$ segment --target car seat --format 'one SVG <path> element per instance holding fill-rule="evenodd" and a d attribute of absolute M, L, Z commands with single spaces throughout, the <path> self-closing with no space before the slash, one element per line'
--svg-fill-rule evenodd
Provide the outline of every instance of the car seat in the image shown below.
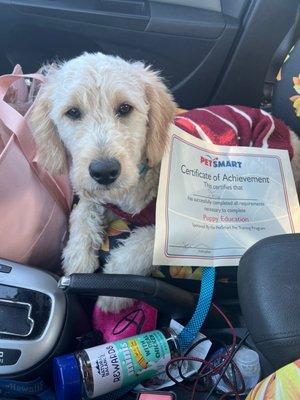
<path fill-rule="evenodd" d="M 258 347 L 271 363 L 275 370 L 300 357 L 300 234 L 292 234 L 271 237 L 265 239 L 257 243 L 245 253 L 240 262 L 238 273 L 238 289 L 241 307 L 247 325 L 253 339 Z M 298 40 L 287 57 L 278 75 L 272 99 L 272 112 L 276 117 L 281 118 L 300 137 L 300 40 Z"/>
<path fill-rule="evenodd" d="M 300 358 L 300 251 L 300 234 L 292 234 L 269 237 L 257 243 L 249 249 L 241 259 L 238 274 L 238 283 L 240 302 L 245 322 L 256 345 L 269 361 L 275 370 Z"/>

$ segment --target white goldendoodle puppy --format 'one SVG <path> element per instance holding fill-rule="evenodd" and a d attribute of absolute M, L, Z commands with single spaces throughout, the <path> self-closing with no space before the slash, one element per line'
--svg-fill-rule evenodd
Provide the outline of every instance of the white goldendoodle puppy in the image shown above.
<path fill-rule="evenodd" d="M 171 95 L 157 74 L 138 62 L 129 63 L 117 57 L 100 54 L 85 54 L 48 71 L 46 83 L 42 86 L 31 115 L 30 123 L 37 143 L 39 160 L 52 174 L 59 174 L 66 170 L 69 161 L 71 181 L 74 191 L 79 197 L 79 202 L 72 212 L 70 219 L 70 237 L 63 254 L 63 269 L 66 274 L 87 272 L 92 274 L 98 267 L 98 253 L 109 214 L 102 204 L 113 203 L 122 210 L 131 214 L 138 213 L 156 196 L 159 176 L 159 166 L 166 144 L 168 127 L 174 117 L 175 104 Z M 136 228 L 126 242 L 126 246 L 117 248 L 112 251 L 102 272 L 147 275 L 151 272 L 154 241 L 154 226 Z M 103 310 L 116 311 L 129 304 L 130 300 L 101 297 L 99 303 Z M 150 168 L 140 174 L 140 166 L 147 163 Z"/>
<path fill-rule="evenodd" d="M 70 237 L 63 254 L 63 269 L 66 274 L 85 272 L 93 273 L 99 266 L 98 255 L 107 222 L 113 217 L 112 210 L 108 211 L 106 204 L 111 203 L 124 212 L 131 214 L 138 214 L 156 197 L 158 184 L 160 163 L 168 140 L 168 127 L 174 117 L 176 107 L 171 95 L 157 74 L 139 62 L 127 62 L 117 57 L 100 54 L 85 54 L 54 68 L 49 68 L 46 82 L 41 88 L 31 113 L 30 123 L 36 140 L 40 162 L 53 174 L 60 174 L 69 167 L 71 180 L 74 191 L 79 197 L 79 203 L 72 211 L 70 221 Z M 104 273 L 115 273 L 147 275 L 151 273 L 154 242 L 154 226 L 137 227 L 122 245 L 112 250 L 103 270 Z M 107 297 L 100 297 L 97 304 L 105 311 L 117 312 L 130 304 L 131 300 Z M 299 139 L 293 133 L 291 137 L 294 153 L 292 164 L 297 186 L 300 179 Z"/>

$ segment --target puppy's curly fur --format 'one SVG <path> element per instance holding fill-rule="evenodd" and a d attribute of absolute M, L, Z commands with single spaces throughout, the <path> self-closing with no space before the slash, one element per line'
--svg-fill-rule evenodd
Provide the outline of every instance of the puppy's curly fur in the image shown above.
<path fill-rule="evenodd" d="M 127 213 L 139 213 L 156 196 L 159 176 L 159 165 L 166 147 L 168 126 L 172 122 L 176 107 L 171 95 L 157 73 L 138 62 L 127 62 L 120 58 L 101 54 L 85 54 L 55 67 L 49 67 L 46 83 L 41 88 L 31 114 L 30 121 L 37 145 L 40 162 L 53 174 L 59 174 L 65 171 L 70 160 L 70 175 L 75 194 L 79 195 L 80 201 L 71 213 L 70 224 L 70 237 L 63 254 L 63 269 L 66 274 L 78 272 L 94 272 L 98 267 L 97 253 L 101 245 L 103 234 L 109 214 L 102 205 L 111 202 Z M 118 273 L 147 275 L 151 273 L 154 241 L 154 226 L 136 229 L 118 248 L 112 250 L 108 261 L 104 268 L 104 273 Z M 91 161 L 116 158 L 121 164 L 121 175 L 109 186 L 100 185 L 88 174 Z M 98 303 L 104 311 L 117 312 L 130 304 L 130 300 L 106 297 L 100 297 Z M 299 139 L 291 131 L 293 148 L 295 153 L 292 163 L 296 183 L 299 188 L 300 174 L 300 152 Z M 117 111 L 120 105 L 125 103 L 131 105 L 133 109 L 127 116 L 119 117 Z M 80 118 L 73 120 L 69 118 L 67 111 L 75 108 L 80 111 Z M 151 168 L 145 174 L 139 175 L 139 166 L 147 161 Z"/>
<path fill-rule="evenodd" d="M 102 203 L 112 203 L 128 213 L 138 213 L 156 196 L 159 174 L 159 166 L 166 144 L 168 127 L 174 116 L 176 107 L 171 95 L 157 73 L 139 62 L 129 62 L 117 57 L 100 54 L 85 54 L 55 67 L 49 67 L 46 83 L 41 87 L 30 117 L 30 122 L 37 144 L 39 161 L 53 174 L 59 174 L 65 171 L 70 160 L 70 175 L 74 192 L 79 195 L 80 201 L 71 213 L 70 222 L 70 237 L 63 254 L 63 269 L 66 274 L 78 272 L 94 272 L 98 267 L 97 253 L 101 245 L 102 238 L 108 215 Z M 125 245 L 113 250 L 109 260 L 104 269 L 104 273 L 150 274 L 154 239 L 154 227 L 135 229 Z M 89 175 L 89 166 L 92 160 L 116 158 L 121 163 L 121 173 L 117 180 L 109 186 L 100 185 Z M 116 312 L 129 304 L 128 300 L 102 297 L 98 299 L 103 310 Z M 118 106 L 125 103 L 133 107 L 129 115 L 122 117 L 117 115 Z M 73 108 L 80 110 L 81 115 L 80 119 L 73 120 L 68 117 L 67 111 Z M 146 161 L 151 168 L 145 174 L 139 175 L 139 166 Z"/>

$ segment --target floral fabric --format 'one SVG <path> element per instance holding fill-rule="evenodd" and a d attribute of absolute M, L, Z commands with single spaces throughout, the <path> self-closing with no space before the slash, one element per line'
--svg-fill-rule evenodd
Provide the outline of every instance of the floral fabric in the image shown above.
<path fill-rule="evenodd" d="M 272 114 L 276 117 L 282 120 L 300 137 L 300 62 L 300 41 L 298 41 L 287 56 L 283 65 L 277 76 L 277 82 L 274 89 L 272 100 Z"/>
<path fill-rule="evenodd" d="M 128 222 L 122 219 L 117 219 L 109 224 L 106 231 L 106 235 L 103 241 L 101 249 L 99 253 L 99 257 L 100 265 L 104 265 L 107 261 L 110 251 L 114 248 L 120 245 L 122 240 L 126 239 L 130 234 L 131 232 L 136 226 L 128 223 Z M 172 267 L 166 266 L 162 266 L 153 272 L 153 276 L 159 278 L 165 278 L 170 279 L 174 278 L 179 279 L 190 279 L 198 281 L 201 279 L 202 273 L 202 267 L 184 267 L 176 266 Z"/>
<path fill-rule="evenodd" d="M 291 363 L 275 372 L 265 379 L 258 384 L 256 386 L 249 394 L 245 400 L 293 400 L 300 399 L 300 360 L 298 360 L 292 363 Z"/>

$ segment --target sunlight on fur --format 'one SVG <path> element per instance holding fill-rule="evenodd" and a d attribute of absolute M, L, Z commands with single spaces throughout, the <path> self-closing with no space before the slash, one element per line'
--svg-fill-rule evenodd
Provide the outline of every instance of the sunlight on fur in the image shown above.
<path fill-rule="evenodd" d="M 46 83 L 42 86 L 31 114 L 30 123 L 37 143 L 39 160 L 52 174 L 59 174 L 66 170 L 70 163 L 70 174 L 73 190 L 81 199 L 72 212 L 70 220 L 70 237 L 63 254 L 63 269 L 66 274 L 78 272 L 94 272 L 98 267 L 97 253 L 100 247 L 108 216 L 102 203 L 114 203 L 126 212 L 137 213 L 141 210 L 156 196 L 159 174 L 159 165 L 166 146 L 168 126 L 173 119 L 176 107 L 171 95 L 157 73 L 139 62 L 129 62 L 117 57 L 100 54 L 86 54 L 57 66 L 48 68 Z M 154 227 L 148 228 L 137 228 L 126 242 L 126 252 L 123 246 L 113 251 L 102 272 L 150 275 L 154 237 Z M 91 176 L 91 162 L 109 162 L 116 159 L 119 163 L 118 178 L 108 185 L 100 183 Z M 132 300 L 116 299 L 103 297 L 98 300 L 103 310 L 118 311 L 129 304 Z M 150 168 L 146 173 L 140 175 L 139 166 L 146 162 Z M 119 114 L 129 110 L 127 114 Z"/>

